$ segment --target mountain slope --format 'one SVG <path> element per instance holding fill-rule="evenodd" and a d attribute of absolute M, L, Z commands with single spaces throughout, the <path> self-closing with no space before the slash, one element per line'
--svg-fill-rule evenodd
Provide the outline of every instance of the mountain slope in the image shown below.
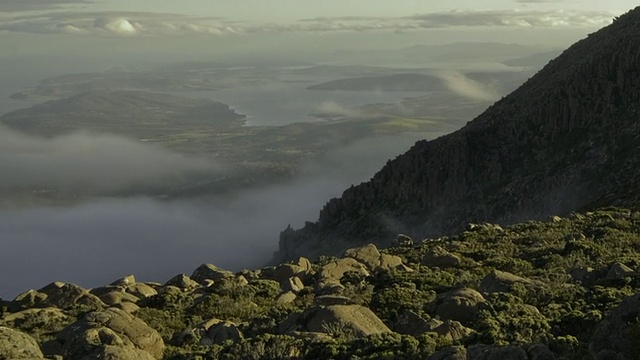
<path fill-rule="evenodd" d="M 281 234 L 280 250 L 275 256 L 278 261 L 300 255 L 336 254 L 349 247 L 371 241 L 385 245 L 391 241 L 393 233 L 404 231 L 416 236 L 433 236 L 458 230 L 468 222 L 487 221 L 509 223 L 553 213 L 564 213 L 597 205 L 636 205 L 640 197 L 638 181 L 640 177 L 640 131 L 638 121 L 640 106 L 640 8 L 636 8 L 618 19 L 611 25 L 575 44 L 514 92 L 496 103 L 459 131 L 429 142 L 420 141 L 404 154 L 391 161 L 369 181 L 346 190 L 340 198 L 329 201 L 321 212 L 318 221 L 296 231 L 288 229 Z"/>

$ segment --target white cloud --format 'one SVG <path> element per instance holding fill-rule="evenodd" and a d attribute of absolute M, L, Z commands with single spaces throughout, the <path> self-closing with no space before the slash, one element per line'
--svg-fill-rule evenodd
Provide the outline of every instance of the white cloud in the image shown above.
<path fill-rule="evenodd" d="M 81 34 L 103 36 L 114 36 L 189 35 L 223 36 L 247 33 L 333 32 L 389 31 L 393 32 L 435 28 L 466 27 L 601 27 L 611 23 L 614 13 L 599 11 L 564 11 L 560 10 L 538 11 L 498 10 L 480 11 L 454 11 L 424 14 L 405 17 L 345 17 L 304 19 L 293 23 L 274 23 L 258 24 L 231 21 L 223 18 L 207 17 L 192 17 L 183 15 L 136 12 L 95 12 L 91 13 L 65 12 L 53 12 L 45 14 L 19 16 L 0 18 L 0 31 L 43 33 Z"/>

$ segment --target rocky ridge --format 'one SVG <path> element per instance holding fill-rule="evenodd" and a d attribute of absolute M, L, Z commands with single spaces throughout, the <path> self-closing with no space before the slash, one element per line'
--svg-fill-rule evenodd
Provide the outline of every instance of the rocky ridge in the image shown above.
<path fill-rule="evenodd" d="M 557 213 L 561 214 L 608 205 L 635 206 L 640 203 L 640 156 L 640 130 L 638 120 L 640 106 L 640 7 L 614 20 L 612 24 L 570 47 L 514 92 L 497 102 L 460 130 L 432 141 L 419 141 L 409 151 L 392 160 L 369 181 L 347 189 L 340 198 L 330 200 L 321 211 L 318 220 L 298 230 L 288 229 L 281 234 L 279 251 L 275 255 L 276 262 L 303 255 L 339 254 L 347 248 L 372 242 L 384 246 L 390 245 L 394 235 L 400 231 L 420 237 L 441 235 L 461 230 L 469 222 L 492 222 L 507 224 Z"/>
<path fill-rule="evenodd" d="M 507 227 L 486 224 L 469 226 L 468 230 L 453 236 L 416 241 L 400 235 L 401 244 L 384 250 L 372 244 L 349 249 L 340 257 L 324 257 L 315 262 L 301 257 L 287 263 L 234 273 L 205 263 L 189 274 L 179 274 L 164 283 L 140 282 L 131 274 L 106 285 L 90 289 L 58 281 L 37 290 L 29 290 L 0 306 L 0 359 L 314 359 L 492 359 L 552 360 L 557 359 L 636 359 L 640 301 L 640 212 L 625 209 L 609 208 L 587 213 L 551 218 L 545 222 L 528 222 Z"/>

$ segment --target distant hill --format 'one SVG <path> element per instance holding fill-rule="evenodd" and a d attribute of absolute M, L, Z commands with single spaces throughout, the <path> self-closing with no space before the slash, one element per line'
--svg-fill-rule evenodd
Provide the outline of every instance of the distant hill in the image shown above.
<path fill-rule="evenodd" d="M 640 7 L 617 19 L 614 23 L 570 47 L 515 91 L 496 103 L 460 130 L 432 141 L 420 141 L 404 154 L 391 161 L 369 181 L 346 190 L 341 197 L 329 201 L 322 210 L 318 220 L 296 231 L 286 231 L 281 236 L 278 260 L 301 255 L 338 254 L 346 248 L 369 242 L 387 244 L 396 232 L 407 232 L 419 237 L 442 235 L 462 228 L 466 223 L 484 221 L 508 223 L 604 205 L 637 206 L 640 202 L 640 80 Z"/>
<path fill-rule="evenodd" d="M 0 124 L 31 134 L 46 136 L 54 136 L 80 130 L 99 132 L 107 132 L 142 138 L 175 132 L 182 133 L 189 130 L 218 129 L 242 126 L 244 122 L 244 116 L 236 113 L 225 104 L 210 100 L 181 97 L 165 94 L 140 91 L 90 91 L 66 98 L 52 101 L 6 114 L 0 117 Z"/>
<path fill-rule="evenodd" d="M 315 90 L 334 90 L 357 91 L 422 91 L 426 92 L 431 91 L 446 91 L 446 87 L 441 79 L 434 76 L 411 73 L 398 74 L 379 76 L 361 77 L 340 79 L 320 84 L 310 86 L 306 89 Z"/>
<path fill-rule="evenodd" d="M 553 50 L 555 51 L 544 52 L 516 58 L 507 60 L 503 62 L 506 65 L 516 67 L 530 67 L 539 69 L 545 65 L 551 60 L 555 58 L 563 52 L 559 50 Z"/>

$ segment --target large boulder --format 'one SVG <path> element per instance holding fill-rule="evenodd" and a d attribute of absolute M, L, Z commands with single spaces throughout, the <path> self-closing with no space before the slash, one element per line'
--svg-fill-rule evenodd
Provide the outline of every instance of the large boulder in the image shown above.
<path fill-rule="evenodd" d="M 82 357 L 82 360 L 130 360 L 134 359 L 139 360 L 154 360 L 155 358 L 147 352 L 130 346 L 110 345 L 102 345 L 95 348 L 94 350 Z"/>
<path fill-rule="evenodd" d="M 427 253 L 423 258 L 421 264 L 430 267 L 437 267 L 442 269 L 455 267 L 459 266 L 461 261 L 460 257 L 456 255 L 451 253 L 442 247 L 440 246 L 433 246 Z"/>
<path fill-rule="evenodd" d="M 352 258 L 342 258 L 331 262 L 322 267 L 318 276 L 318 281 L 321 283 L 328 283 L 335 282 L 339 283 L 343 276 L 348 272 L 357 274 L 363 276 L 369 276 L 369 272 L 365 265 Z"/>
<path fill-rule="evenodd" d="M 413 270 L 404 265 L 400 257 L 386 254 L 381 254 L 375 245 L 370 243 L 370 244 L 361 247 L 345 250 L 344 257 L 352 258 L 365 265 L 369 271 L 374 271 L 394 269 L 401 271 L 411 271 Z"/>
<path fill-rule="evenodd" d="M 58 341 L 62 344 L 65 354 L 65 359 L 80 359 L 91 354 L 102 346 L 127 346 L 148 352 L 152 356 L 157 359 L 161 358 L 164 351 L 164 342 L 158 333 L 143 321 L 122 310 L 114 308 L 110 308 L 104 311 L 87 313 L 83 318 L 68 326 L 57 335 Z"/>
<path fill-rule="evenodd" d="M 173 286 L 180 289 L 187 290 L 191 290 L 200 287 L 199 283 L 193 280 L 188 276 L 184 274 L 179 274 L 169 279 L 165 284 L 165 286 Z"/>
<path fill-rule="evenodd" d="M 640 321 L 638 320 L 640 316 L 640 293 L 623 300 L 620 304 L 607 315 L 604 318 L 596 328 L 589 342 L 589 351 L 594 358 L 605 358 L 604 354 L 609 354 L 616 355 L 610 358 L 618 358 L 635 359 L 638 355 L 640 339 Z"/>
<path fill-rule="evenodd" d="M 273 274 L 273 278 L 280 283 L 287 279 L 294 277 L 298 277 L 302 280 L 305 280 L 312 272 L 312 266 L 309 260 L 303 257 L 300 257 L 288 263 L 277 266 Z"/>
<path fill-rule="evenodd" d="M 6 327 L 0 326 L 0 359 L 40 359 L 44 357 L 35 339 L 26 334 Z"/>
<path fill-rule="evenodd" d="M 494 270 L 485 276 L 479 286 L 479 290 L 483 293 L 509 292 L 515 284 L 521 285 L 528 289 L 532 290 L 543 287 L 545 283 L 521 277 L 510 273 L 497 270 Z"/>
<path fill-rule="evenodd" d="M 357 305 L 333 305 L 331 306 L 319 306 L 308 309 L 300 314 L 294 314 L 282 324 L 278 327 L 282 333 L 290 333 L 294 331 L 313 332 L 330 334 L 335 336 L 339 332 L 348 333 L 358 337 L 362 337 L 374 334 L 392 332 L 371 310 L 363 306 Z"/>
<path fill-rule="evenodd" d="M 433 354 L 428 360 L 468 360 L 467 355 L 467 349 L 463 346 L 450 346 L 439 351 Z"/>
<path fill-rule="evenodd" d="M 19 311 L 20 309 L 40 307 L 41 308 L 53 306 L 62 309 L 68 309 L 83 306 L 95 310 L 104 308 L 105 304 L 97 297 L 89 292 L 89 291 L 71 283 L 54 282 L 36 291 L 30 290 L 17 296 L 11 304 L 11 311 Z"/>
<path fill-rule="evenodd" d="M 198 330 L 200 334 L 200 345 L 208 345 L 221 344 L 228 340 L 234 341 L 234 342 L 242 340 L 243 336 L 236 324 L 228 321 L 224 321 L 216 319 L 213 319 L 198 325 Z"/>
<path fill-rule="evenodd" d="M 203 264 L 194 271 L 190 277 L 193 280 L 199 283 L 204 285 L 206 280 L 210 280 L 217 281 L 234 276 L 234 273 L 230 271 L 222 269 L 214 265 L 210 264 Z"/>
<path fill-rule="evenodd" d="M 461 322 L 463 324 L 467 324 L 471 322 L 476 318 L 479 311 L 484 309 L 488 309 L 489 305 L 484 297 L 478 291 L 468 288 L 462 288 L 450 292 L 439 295 L 431 305 L 432 309 L 439 318 L 443 320 L 453 320 Z"/>

